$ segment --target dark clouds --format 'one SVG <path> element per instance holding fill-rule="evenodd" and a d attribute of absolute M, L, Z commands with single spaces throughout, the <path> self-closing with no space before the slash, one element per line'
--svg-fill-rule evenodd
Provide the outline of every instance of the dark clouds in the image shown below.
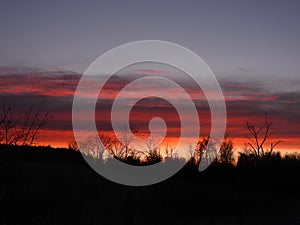
<path fill-rule="evenodd" d="M 63 130 L 68 131 L 72 129 L 72 106 L 73 96 L 78 82 L 80 78 L 80 74 L 70 72 L 58 71 L 39 71 L 38 69 L 21 71 L 12 69 L 0 70 L 0 84 L 1 88 L 0 99 L 1 103 L 5 102 L 6 105 L 10 105 L 12 109 L 19 113 L 23 113 L 31 105 L 37 105 L 42 101 L 46 101 L 47 108 L 51 111 L 52 118 L 47 125 L 46 129 L 53 130 L 54 134 L 58 130 Z M 283 139 L 288 139 L 293 138 L 294 144 L 288 143 L 287 146 L 295 148 L 300 138 L 299 128 L 300 118 L 300 93 L 294 92 L 285 92 L 271 93 L 265 90 L 257 84 L 247 84 L 235 82 L 226 82 L 222 81 L 221 85 L 226 101 L 227 111 L 228 117 L 227 130 L 228 135 L 234 138 L 245 138 L 246 132 L 244 125 L 246 121 L 262 122 L 265 111 L 273 122 L 274 121 L 278 131 L 277 136 Z M 169 130 L 168 136 L 178 136 L 180 129 L 180 124 L 178 115 L 173 106 L 164 100 L 157 98 L 148 98 L 140 101 L 133 107 L 131 115 L 131 123 L 138 129 L 146 132 L 149 120 L 155 116 L 161 116 L 167 123 Z M 110 91 L 110 94 L 98 101 L 96 108 L 96 118 L 98 127 L 104 130 L 111 130 L 110 117 L 110 111 L 113 100 L 119 90 L 133 79 L 116 77 L 108 82 L 104 91 Z M 188 82 L 183 82 L 183 85 L 193 98 L 198 110 L 203 133 L 208 134 L 210 127 L 210 113 L 208 105 L 204 97 L 199 97 L 204 94 L 193 84 Z M 51 138 L 48 134 L 49 142 L 51 144 Z"/>

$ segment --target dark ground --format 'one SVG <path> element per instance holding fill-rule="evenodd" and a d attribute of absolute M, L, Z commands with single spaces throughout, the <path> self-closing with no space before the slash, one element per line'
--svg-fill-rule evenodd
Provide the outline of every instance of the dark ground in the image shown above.
<path fill-rule="evenodd" d="M 66 225 L 92 225 L 96 224 L 129 225 L 161 225 L 168 224 L 181 225 L 204 224 L 227 224 L 231 225 L 240 224 L 262 225 L 272 224 L 295 225 L 300 223 L 300 161 L 295 159 L 274 159 L 270 162 L 257 165 L 247 162 L 243 162 L 237 167 L 214 164 L 204 172 L 198 172 L 196 166 L 188 165 L 173 177 L 159 184 L 143 187 L 129 187 L 110 182 L 94 172 L 84 161 L 79 153 L 63 149 L 39 148 L 24 148 L 0 146 L 0 224 L 13 225 Z"/>

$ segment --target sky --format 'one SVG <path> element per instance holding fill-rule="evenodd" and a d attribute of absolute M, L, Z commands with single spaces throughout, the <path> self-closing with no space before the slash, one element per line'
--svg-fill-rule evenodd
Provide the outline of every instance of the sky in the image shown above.
<path fill-rule="evenodd" d="M 17 98 L 30 91 L 31 101 L 35 101 L 33 96 L 50 96 L 52 100 L 56 97 L 60 97 L 59 105 L 61 112 L 54 111 L 62 116 L 60 120 L 49 124 L 49 128 L 54 131 L 68 129 L 70 124 L 64 121 L 63 111 L 70 110 L 67 106 L 60 105 L 64 100 L 69 102 L 78 78 L 58 78 L 53 75 L 54 79 L 37 78 L 30 69 L 26 72 L 24 67 L 31 67 L 49 71 L 66 70 L 81 73 L 97 58 L 112 48 L 125 43 L 140 40 L 161 40 L 175 42 L 190 49 L 201 57 L 210 67 L 220 82 L 226 97 L 229 118 L 240 121 L 228 123 L 232 133 L 236 134 L 245 118 L 251 119 L 267 111 L 278 124 L 289 128 L 286 133 L 282 131 L 281 137 L 292 138 L 295 142 L 286 142 L 287 147 L 297 148 L 295 140 L 300 137 L 296 126 L 299 122 L 300 48 L 300 1 L 292 1 L 162 1 L 158 2 L 148 1 L 79 1 L 73 0 L 29 1 L 1 0 L 0 19 L 1 36 L 0 40 L 1 92 L 7 100 L 11 97 L 16 105 L 21 104 Z M 7 71 L 7 67 L 21 67 L 23 77 L 28 76 L 26 83 L 16 80 L 13 84 L 2 77 L 13 74 Z M 60 92 L 62 84 L 68 88 Z"/>
<path fill-rule="evenodd" d="M 35 143 L 43 145 L 51 145 L 55 147 L 65 147 L 74 140 L 72 129 L 72 109 L 73 97 L 81 74 L 68 71 L 52 71 L 30 68 L 22 68 L 0 67 L 0 85 L 5 88 L 1 89 L 0 102 L 10 106 L 16 116 L 20 117 L 26 113 L 31 105 L 36 106 L 42 102 L 46 102 L 46 110 L 50 111 L 51 118 L 41 131 Z M 269 141 L 284 140 L 277 149 L 285 153 L 299 150 L 300 93 L 281 92 L 271 93 L 262 86 L 255 83 L 245 83 L 229 81 L 219 82 L 225 98 L 227 113 L 227 122 L 226 137 L 234 141 L 236 150 L 242 150 L 244 144 L 248 142 L 249 133 L 245 127 L 246 122 L 252 122 L 260 126 L 264 121 L 266 112 L 270 121 L 273 121 L 276 132 Z M 200 136 L 209 136 L 211 124 L 210 109 L 204 94 L 195 83 L 187 79 L 182 82 L 182 77 L 175 73 L 174 69 L 154 70 L 155 64 L 141 66 L 151 69 L 140 70 L 133 67 L 128 74 L 128 69 L 121 70 L 105 84 L 96 104 L 95 119 L 97 127 L 99 131 L 111 133 L 112 129 L 111 120 L 111 111 L 114 101 L 124 86 L 128 86 L 138 75 L 145 76 L 164 74 L 178 82 L 190 96 L 196 106 L 200 123 Z M 175 143 L 181 134 L 181 118 L 173 105 L 166 100 L 149 96 L 139 101 L 133 106 L 129 115 L 131 126 L 140 133 L 147 136 L 149 132 L 148 124 L 153 117 L 161 117 L 167 124 L 167 138 L 165 143 Z M 136 85 L 127 92 L 123 92 L 121 104 L 128 105 L 127 100 L 133 99 L 141 93 L 148 92 L 154 93 L 162 87 L 154 83 Z M 165 85 L 162 89 L 167 92 L 168 99 L 176 102 L 181 107 L 185 108 L 186 100 L 169 86 Z M 188 142 L 193 131 L 199 129 L 193 122 L 195 118 L 188 118 L 188 132 L 185 137 Z M 119 110 L 116 118 L 122 122 L 128 121 L 122 114 L 125 110 Z M 89 105 L 89 88 L 80 95 Z M 80 122 L 84 123 L 89 118 L 83 109 Z M 93 79 L 87 86 L 91 88 L 97 85 Z M 88 131 L 81 137 L 88 138 L 92 134 Z M 161 134 L 159 130 L 156 134 Z"/>

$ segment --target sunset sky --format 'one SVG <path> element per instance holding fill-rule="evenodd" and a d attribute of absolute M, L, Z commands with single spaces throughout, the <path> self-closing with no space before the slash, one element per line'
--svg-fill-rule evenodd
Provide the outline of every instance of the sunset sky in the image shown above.
<path fill-rule="evenodd" d="M 299 130 L 300 114 L 300 47 L 299 43 L 300 37 L 300 1 L 165 1 L 157 3 L 150 1 L 13 1 L 3 0 L 0 9 L 0 25 L 1 29 L 0 48 L 0 100 L 10 104 L 16 112 L 21 113 L 32 104 L 36 104 L 42 100 L 46 100 L 52 118 L 41 132 L 38 139 L 38 144 L 49 144 L 55 146 L 66 146 L 72 139 L 72 102 L 75 89 L 82 73 L 95 59 L 110 49 L 124 43 L 147 39 L 154 39 L 175 42 L 190 49 L 201 57 L 210 67 L 218 79 L 226 100 L 228 121 L 227 126 L 227 136 L 235 141 L 238 149 L 246 140 L 247 133 L 244 126 L 247 121 L 263 122 L 265 112 L 274 123 L 277 132 L 274 138 L 284 140 L 278 148 L 283 151 L 294 151 L 299 149 L 300 134 Z M 132 110 L 132 122 L 137 129 L 144 131 L 148 124 L 144 122 L 155 115 L 166 119 L 170 139 L 177 136 L 179 127 L 178 116 L 170 104 L 160 99 L 144 99 Z M 107 94 L 97 105 L 96 110 L 101 116 L 96 117 L 98 127 L 109 132 L 111 128 L 109 124 L 109 105 L 119 89 L 133 77 L 119 74 L 106 85 Z M 203 94 L 189 79 L 177 79 L 193 99 L 197 107 L 204 136 L 208 134 L 210 123 L 209 109 Z M 173 70 L 157 68 L 153 65 L 145 65 L 143 69 L 132 69 L 130 75 L 141 75 L 165 74 L 177 80 Z"/>

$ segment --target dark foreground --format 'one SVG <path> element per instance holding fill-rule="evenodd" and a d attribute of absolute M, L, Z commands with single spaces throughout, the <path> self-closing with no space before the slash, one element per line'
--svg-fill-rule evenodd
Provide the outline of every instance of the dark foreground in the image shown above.
<path fill-rule="evenodd" d="M 34 149 L 30 148 L 26 149 L 17 148 L 9 149 L 4 146 L 0 146 L 0 224 L 13 225 L 92 225 L 96 224 L 125 225 L 159 225 L 170 224 L 174 225 L 211 224 L 251 224 L 255 225 L 280 224 L 287 225 L 300 224 L 300 161 L 294 158 L 284 159 L 274 158 L 271 162 L 260 164 L 255 164 L 245 161 L 236 167 L 214 164 L 204 172 L 199 173 L 194 165 L 188 165 L 176 175 L 162 183 L 145 187 L 132 187 L 124 186 L 110 182 L 94 172 L 84 161 L 78 152 L 62 149 Z"/>

